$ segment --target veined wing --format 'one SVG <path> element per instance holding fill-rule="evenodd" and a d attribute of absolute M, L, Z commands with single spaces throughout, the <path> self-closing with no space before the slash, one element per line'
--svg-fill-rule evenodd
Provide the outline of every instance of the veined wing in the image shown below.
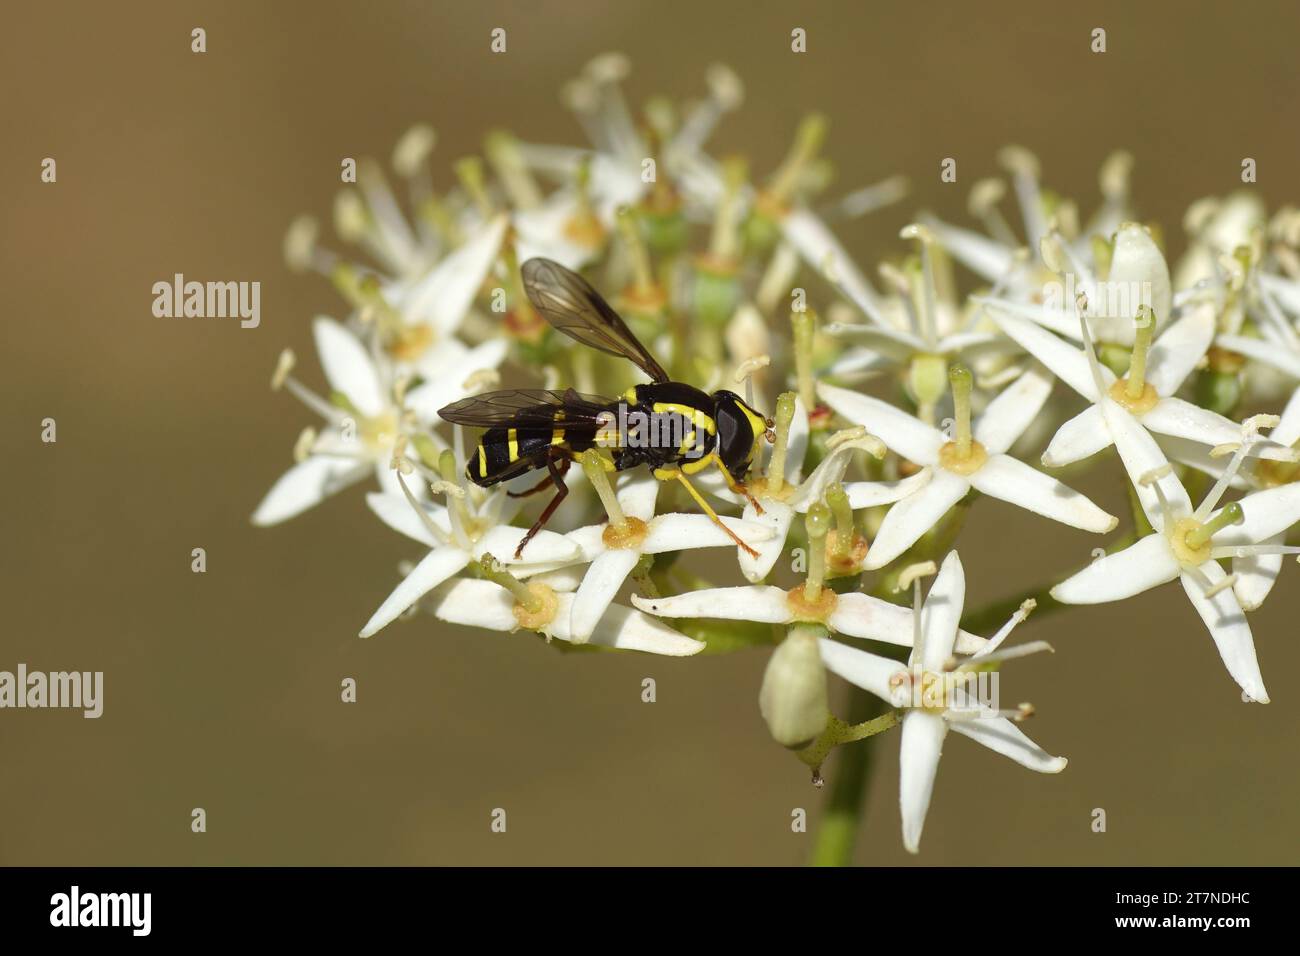
<path fill-rule="evenodd" d="M 583 277 L 551 260 L 543 258 L 533 258 L 522 264 L 521 271 L 526 292 L 531 302 L 548 323 L 561 332 L 588 346 L 632 361 L 656 382 L 669 381 L 668 374 L 637 339 L 621 318 Z"/>
<path fill-rule="evenodd" d="M 600 413 L 608 411 L 614 401 L 600 396 L 580 393 L 571 388 L 566 390 L 521 389 L 500 390 L 462 399 L 439 410 L 438 416 L 451 423 L 484 428 L 502 425 L 520 427 L 532 425 L 551 427 L 558 422 L 577 427 L 588 425 L 594 428 L 602 424 Z"/>

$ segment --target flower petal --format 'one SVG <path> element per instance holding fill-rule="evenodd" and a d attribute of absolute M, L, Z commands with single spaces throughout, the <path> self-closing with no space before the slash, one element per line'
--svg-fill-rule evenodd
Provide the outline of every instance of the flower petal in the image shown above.
<path fill-rule="evenodd" d="M 1097 533 L 1105 533 L 1114 529 L 1119 521 L 1101 509 L 1085 496 L 1069 488 L 1059 481 L 1007 455 L 991 455 L 984 465 L 970 475 L 970 483 L 984 494 L 998 498 L 1072 527 Z"/>
<path fill-rule="evenodd" d="M 438 376 L 428 377 L 424 383 L 406 393 L 406 407 L 414 412 L 421 421 L 435 425 L 442 423 L 436 412 L 444 407 L 469 395 L 464 384 L 475 374 L 485 370 L 497 368 L 506 356 L 508 345 L 504 338 L 492 339 L 464 352 L 454 368 Z"/>
<path fill-rule="evenodd" d="M 1242 524 L 1226 528 L 1214 535 L 1213 541 L 1214 545 L 1232 545 L 1262 543 L 1288 530 L 1300 520 L 1300 483 L 1293 482 L 1249 494 L 1238 501 L 1242 509 L 1243 519 Z"/>
<path fill-rule="evenodd" d="M 622 509 L 626 515 L 637 518 L 648 523 L 653 516 L 658 492 L 663 483 L 648 472 L 643 473 L 629 473 L 619 485 L 616 496 Z"/>
<path fill-rule="evenodd" d="M 1161 397 L 1174 395 L 1205 354 L 1214 339 L 1216 321 L 1214 307 L 1207 303 L 1197 307 L 1161 332 L 1147 355 L 1146 378 Z"/>
<path fill-rule="evenodd" d="M 708 516 L 699 514 L 673 513 L 658 516 L 651 520 L 639 550 L 644 555 L 701 548 L 735 546 L 735 540 Z M 721 516 L 722 524 L 752 546 L 769 540 L 772 536 L 772 528 L 756 522 Z"/>
<path fill-rule="evenodd" d="M 888 564 L 909 548 L 939 521 L 949 509 L 964 497 L 970 489 L 970 481 L 937 467 L 933 472 L 931 480 L 917 492 L 891 506 L 869 548 L 863 567 L 867 570 L 875 570 Z"/>
<path fill-rule="evenodd" d="M 1223 416 L 1175 397 L 1167 397 L 1160 400 L 1148 411 L 1140 416 L 1140 423 L 1149 430 L 1161 434 L 1195 441 L 1212 446 L 1241 441 L 1241 427 Z"/>
<path fill-rule="evenodd" d="M 367 506 L 386 526 L 433 549 L 445 543 L 445 539 L 439 539 L 428 529 L 404 496 L 375 492 L 369 492 L 366 497 Z M 451 532 L 451 525 L 445 507 L 435 502 L 424 502 L 423 507 L 430 520 L 448 536 Z"/>
<path fill-rule="evenodd" d="M 565 536 L 552 531 L 540 530 L 529 542 L 519 558 L 514 557 L 516 550 L 525 533 L 525 529 L 506 526 L 497 526 L 486 531 L 474 544 L 473 551 L 476 560 L 489 553 L 503 564 L 512 565 L 519 564 L 530 565 L 559 563 L 578 560 L 582 553 L 580 547 Z"/>
<path fill-rule="evenodd" d="M 1112 444 L 1111 435 L 1102 412 L 1098 405 L 1091 405 L 1082 412 L 1062 424 L 1042 455 L 1042 463 L 1047 467 L 1061 467 L 1089 457 Z"/>
<path fill-rule="evenodd" d="M 994 751 L 1010 758 L 1029 769 L 1042 773 L 1057 773 L 1064 769 L 1068 762 L 1065 758 L 1050 755 L 1024 734 L 1011 719 L 999 716 L 947 721 L 949 729 L 968 737 Z"/>
<path fill-rule="evenodd" d="M 935 464 L 939 450 L 946 440 L 941 432 L 885 402 L 856 392 L 819 382 L 817 387 L 819 396 L 835 411 L 847 419 L 866 428 L 869 432 L 882 440 L 890 449 L 914 462 L 924 465 Z"/>
<path fill-rule="evenodd" d="M 368 463 L 332 456 L 310 456 L 281 475 L 257 507 L 251 519 L 254 525 L 269 526 L 285 521 L 307 510 L 331 495 L 357 482 L 371 471 Z"/>
<path fill-rule="evenodd" d="M 446 582 L 431 592 L 426 603 L 436 618 L 450 623 L 507 632 L 513 631 L 520 626 L 513 613 L 514 601 L 509 591 L 488 580 L 463 578 Z"/>
<path fill-rule="evenodd" d="M 614 604 L 610 606 L 589 638 L 588 644 L 624 650 L 638 651 L 666 656 L 691 656 L 705 649 L 706 644 L 695 640 L 652 618 L 621 605 Z M 563 613 L 566 595 L 560 595 L 560 613 Z M 558 627 L 554 636 L 560 639 L 567 639 Z"/>
<path fill-rule="evenodd" d="M 1124 599 L 1172 580 L 1179 575 L 1181 568 L 1163 534 L 1155 533 L 1146 536 L 1123 550 L 1095 559 L 1090 565 L 1052 588 L 1051 596 L 1062 603 L 1073 604 L 1096 604 Z"/>
<path fill-rule="evenodd" d="M 914 631 L 914 615 L 911 608 L 889 602 L 861 592 L 847 592 L 838 595 L 836 607 L 826 623 L 833 631 L 848 636 L 879 641 L 899 646 L 912 647 Z M 961 654 L 975 654 L 987 644 L 986 639 L 963 630 L 958 631 L 955 650 Z"/>
<path fill-rule="evenodd" d="M 908 695 L 904 682 L 892 683 L 896 675 L 906 675 L 906 667 L 897 661 L 854 648 L 839 642 L 824 638 L 819 640 L 819 647 L 823 664 L 830 671 L 845 680 L 877 696 L 894 706 L 903 706 Z"/>
<path fill-rule="evenodd" d="M 784 502 L 769 500 L 760 516 L 752 504 L 747 504 L 743 512 L 744 522 L 766 527 L 770 533 L 770 537 L 758 542 L 747 540 L 747 544 L 759 553 L 757 559 L 742 549 L 737 549 L 739 566 L 746 578 L 752 582 L 760 581 L 768 575 L 783 552 L 795 512 Z"/>
<path fill-rule="evenodd" d="M 319 315 L 313 322 L 313 333 L 323 370 L 332 390 L 344 394 L 358 411 L 367 416 L 377 416 L 386 408 L 387 400 L 371 355 L 357 337 L 333 319 Z"/>
<path fill-rule="evenodd" d="M 1085 351 L 1031 322 L 1009 315 L 991 303 L 987 309 L 998 326 L 1055 375 L 1081 395 L 1091 401 L 1097 401 L 1097 390 Z M 1102 367 L 1103 384 L 1109 386 L 1114 380 L 1114 374 Z"/>
<path fill-rule="evenodd" d="M 1297 388 L 1292 394 L 1281 414 L 1279 423 L 1269 434 L 1270 439 L 1283 445 L 1292 446 L 1300 437 L 1300 388 Z"/>
<path fill-rule="evenodd" d="M 952 656 L 965 596 L 965 583 L 964 570 L 956 550 L 948 553 L 944 560 L 921 609 L 921 648 L 913 648 L 913 663 L 928 671 L 941 672 L 946 661 Z"/>
<path fill-rule="evenodd" d="M 862 313 L 881 326 L 887 326 L 882 303 L 878 293 L 852 260 L 834 235 L 821 219 L 804 207 L 797 207 L 790 210 L 780 222 L 785 239 L 795 248 L 814 271 L 829 278 Z"/>
<path fill-rule="evenodd" d="M 428 324 L 440 335 L 449 335 L 458 328 L 497 257 L 508 221 L 504 213 L 483 224 L 462 246 L 439 262 L 427 275 L 412 287 L 401 305 L 406 320 Z"/>
<path fill-rule="evenodd" d="M 1234 584 L 1233 588 L 1243 609 L 1248 612 L 1258 609 L 1267 597 L 1276 581 L 1285 556 L 1280 553 L 1252 555 L 1232 558 L 1232 570 L 1237 579 Z M 1285 534 L 1260 542 L 1265 544 L 1280 545 L 1285 544 Z"/>
<path fill-rule="evenodd" d="M 792 618 L 785 590 L 776 587 L 760 585 L 703 589 L 670 597 L 648 598 L 632 595 L 632 603 L 637 609 L 661 617 L 694 617 L 733 620 L 745 620 L 763 623 L 786 623 Z"/>
<path fill-rule="evenodd" d="M 384 601 L 361 630 L 359 636 L 365 638 L 371 636 L 394 620 L 431 590 L 467 566 L 471 558 L 467 552 L 455 547 L 433 548 L 412 570 Z"/>
<path fill-rule="evenodd" d="M 1040 366 L 1034 363 L 989 403 L 975 427 L 975 437 L 990 454 L 1004 453 L 1017 441 L 1038 415 L 1052 391 L 1053 376 Z"/>
<path fill-rule="evenodd" d="M 604 552 L 593 560 L 572 602 L 569 625 L 570 639 L 577 644 L 588 640 L 640 557 L 640 552 L 634 549 L 618 549 Z"/>
<path fill-rule="evenodd" d="M 915 474 L 903 479 L 887 481 L 874 481 L 850 482 L 843 485 L 851 507 L 855 510 L 895 503 L 917 492 L 932 480 L 934 473 L 933 469 L 925 468 Z"/>
<path fill-rule="evenodd" d="M 1142 476 L 1168 465 L 1168 460 L 1151 435 L 1129 412 L 1106 396 L 1099 404 L 1117 450 L 1148 519 L 1157 530 L 1164 528 L 1164 517 L 1154 487 L 1142 484 Z M 1175 515 L 1188 515 L 1192 510 L 1189 497 L 1183 485 L 1176 476 L 1171 473 L 1158 479 L 1158 484 Z"/>
<path fill-rule="evenodd" d="M 1217 337 L 1216 343 L 1221 347 L 1262 362 L 1291 376 L 1300 378 L 1300 355 L 1263 339 L 1223 334 Z"/>
<path fill-rule="evenodd" d="M 1204 585 L 1190 574 L 1184 573 L 1181 577 L 1184 590 L 1209 630 L 1229 673 L 1251 699 L 1261 703 L 1269 702 L 1258 663 L 1250 627 L 1233 590 L 1229 587 L 1219 591 L 1212 597 L 1207 597 Z M 1207 561 L 1199 567 L 1213 585 L 1219 584 L 1227 575 L 1215 561 Z"/>
<path fill-rule="evenodd" d="M 978 232 L 955 226 L 931 216 L 924 216 L 923 221 L 936 237 L 940 245 L 958 261 L 988 281 L 995 282 L 1004 277 L 1015 263 L 1014 250 Z"/>
<path fill-rule="evenodd" d="M 910 853 L 917 853 L 924 823 L 931 797 L 948 722 L 938 715 L 912 709 L 903 718 L 900 752 L 900 805 L 904 846 Z"/>

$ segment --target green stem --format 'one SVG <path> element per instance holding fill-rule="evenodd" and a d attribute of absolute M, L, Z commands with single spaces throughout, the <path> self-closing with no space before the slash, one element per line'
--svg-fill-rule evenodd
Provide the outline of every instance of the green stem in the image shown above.
<path fill-rule="evenodd" d="M 813 866 L 846 866 L 850 864 L 864 809 L 865 795 L 872 765 L 872 742 L 862 741 L 854 745 L 840 748 L 829 798 L 816 832 L 810 862 Z M 849 703 L 848 722 L 855 724 L 864 722 L 880 715 L 884 705 L 873 694 L 853 686 Z"/>

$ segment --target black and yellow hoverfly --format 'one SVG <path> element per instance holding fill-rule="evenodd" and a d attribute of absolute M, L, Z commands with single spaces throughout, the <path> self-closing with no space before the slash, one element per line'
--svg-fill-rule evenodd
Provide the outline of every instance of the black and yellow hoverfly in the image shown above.
<path fill-rule="evenodd" d="M 680 480 L 703 510 L 745 550 L 755 552 L 724 524 L 687 478 L 711 466 L 719 468 L 733 491 L 750 498 L 743 482 L 764 437 L 771 441 L 773 424 L 730 390 L 710 393 L 671 379 L 614 310 L 584 278 L 553 261 L 534 257 L 521 265 L 524 288 L 534 307 L 555 329 L 592 348 L 630 360 L 653 380 L 628 389 L 620 400 L 585 394 L 573 390 L 511 389 L 469 397 L 440 409 L 439 415 L 448 422 L 487 429 L 466 465 L 466 478 L 484 488 L 545 467 L 548 474 L 536 487 L 513 495 L 529 495 L 554 486 L 558 492 L 520 542 L 515 554 L 518 559 L 530 539 L 545 525 L 569 491 L 563 479 L 572 461 L 589 448 L 606 448 L 615 472 L 647 464 L 659 480 Z"/>

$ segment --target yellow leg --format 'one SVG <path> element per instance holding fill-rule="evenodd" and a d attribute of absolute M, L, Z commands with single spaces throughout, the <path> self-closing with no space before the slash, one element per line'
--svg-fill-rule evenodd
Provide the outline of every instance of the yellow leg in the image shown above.
<path fill-rule="evenodd" d="M 759 557 L 758 552 L 743 541 L 729 528 L 725 525 L 715 511 L 695 488 L 681 471 L 677 471 L 674 475 L 664 475 L 664 477 L 674 477 L 680 481 L 703 511 L 709 516 L 711 520 L 721 528 L 743 549 L 755 559 Z M 656 471 L 657 478 L 660 472 Z"/>

